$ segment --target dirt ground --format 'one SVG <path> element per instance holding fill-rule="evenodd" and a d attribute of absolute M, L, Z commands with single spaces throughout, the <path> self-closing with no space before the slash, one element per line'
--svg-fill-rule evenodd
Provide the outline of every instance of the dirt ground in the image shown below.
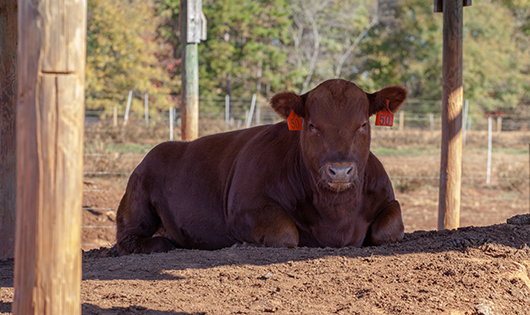
<path fill-rule="evenodd" d="M 259 314 L 263 313 L 294 314 L 463 314 L 475 315 L 512 314 L 530 314 L 530 215 L 522 215 L 528 212 L 528 153 L 494 152 L 491 185 L 484 184 L 485 151 L 475 147 L 464 150 L 464 178 L 462 192 L 461 229 L 437 232 L 438 191 L 439 149 L 427 149 L 421 154 L 378 154 L 395 184 L 396 197 L 401 203 L 407 234 L 401 243 L 378 247 L 331 249 L 312 249 L 230 248 L 216 251 L 176 250 L 163 254 L 118 256 L 112 246 L 115 241 L 115 219 L 116 209 L 126 186 L 127 176 L 101 177 L 85 177 L 83 200 L 83 280 L 81 286 L 82 314 Z M 13 297 L 13 260 L 2 260 L 0 264 L 0 314 L 10 314 Z M 508 188 L 505 182 L 523 177 L 526 184 Z M 125 166 L 125 171 L 130 172 L 141 158 L 140 154 Z M 514 168 L 504 176 L 503 168 Z"/>
<path fill-rule="evenodd" d="M 286 314 L 376 314 L 530 314 L 530 249 L 527 245 L 530 241 L 530 215 L 505 224 L 483 227 L 469 227 L 451 231 L 418 231 L 407 234 L 402 242 L 386 246 L 361 248 L 323 249 L 298 248 L 290 249 L 257 248 L 235 249 L 230 248 L 216 251 L 176 250 L 162 254 L 117 256 L 114 250 L 105 248 L 85 252 L 83 256 L 83 279 L 81 287 L 82 314 L 253 314 L 269 313 Z M 0 314 L 9 314 L 13 297 L 13 260 L 0 261 Z"/>

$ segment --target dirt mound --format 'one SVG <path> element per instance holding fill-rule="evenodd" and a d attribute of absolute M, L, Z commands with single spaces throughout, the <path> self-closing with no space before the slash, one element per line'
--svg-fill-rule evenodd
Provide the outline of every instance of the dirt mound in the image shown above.
<path fill-rule="evenodd" d="M 114 248 L 104 248 L 83 252 L 82 314 L 258 314 L 263 312 L 306 314 L 516 314 L 530 314 L 530 235 L 529 214 L 508 221 L 515 224 L 502 224 L 484 227 L 470 227 L 449 231 L 418 231 L 406 234 L 403 242 L 379 247 L 333 249 L 329 248 L 306 248 L 284 249 L 265 248 L 227 249 L 212 251 L 190 250 L 175 250 L 164 254 L 118 256 Z M 13 297 L 13 260 L 0 261 L 0 314 L 9 314 Z"/>

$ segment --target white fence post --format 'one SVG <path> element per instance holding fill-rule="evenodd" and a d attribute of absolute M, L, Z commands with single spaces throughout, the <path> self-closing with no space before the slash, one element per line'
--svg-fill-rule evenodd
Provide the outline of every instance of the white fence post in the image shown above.
<path fill-rule="evenodd" d="M 257 95 L 255 94 L 253 94 L 251 104 L 250 110 L 247 117 L 246 122 L 246 128 L 249 128 L 251 125 L 252 120 L 255 107 L 256 103 L 256 99 Z"/>
<path fill-rule="evenodd" d="M 149 108 L 148 93 L 146 92 L 144 96 L 145 96 L 144 102 L 145 116 L 145 125 L 147 129 L 149 126 Z"/>
<path fill-rule="evenodd" d="M 125 127 L 127 125 L 129 113 L 132 99 L 132 90 L 130 90 L 128 96 L 128 100 L 125 114 L 124 119 L 124 121 L 123 126 Z"/>
<path fill-rule="evenodd" d="M 227 94 L 225 97 L 225 126 L 227 130 L 229 126 L 230 114 L 230 95 Z"/>
<path fill-rule="evenodd" d="M 169 110 L 169 117 L 170 135 L 170 141 L 173 141 L 174 135 L 172 134 L 174 134 L 173 130 L 174 126 L 174 108 L 170 107 Z"/>

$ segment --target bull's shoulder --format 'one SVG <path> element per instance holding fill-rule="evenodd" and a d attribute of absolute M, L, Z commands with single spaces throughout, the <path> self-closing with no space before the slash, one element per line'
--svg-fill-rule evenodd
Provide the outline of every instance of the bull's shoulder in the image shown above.
<path fill-rule="evenodd" d="M 376 192 L 383 190 L 392 190 L 391 182 L 387 173 L 383 165 L 379 159 L 371 152 L 366 166 L 365 173 L 365 190 L 369 191 Z"/>

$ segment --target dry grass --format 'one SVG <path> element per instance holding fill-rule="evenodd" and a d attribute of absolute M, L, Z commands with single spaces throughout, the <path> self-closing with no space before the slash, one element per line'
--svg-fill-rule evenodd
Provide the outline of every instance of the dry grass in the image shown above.
<path fill-rule="evenodd" d="M 499 185 L 502 189 L 510 191 L 515 190 L 522 192 L 528 186 L 528 182 L 529 176 L 527 168 L 521 165 L 513 165 L 504 163 L 498 166 L 498 171 Z"/>

